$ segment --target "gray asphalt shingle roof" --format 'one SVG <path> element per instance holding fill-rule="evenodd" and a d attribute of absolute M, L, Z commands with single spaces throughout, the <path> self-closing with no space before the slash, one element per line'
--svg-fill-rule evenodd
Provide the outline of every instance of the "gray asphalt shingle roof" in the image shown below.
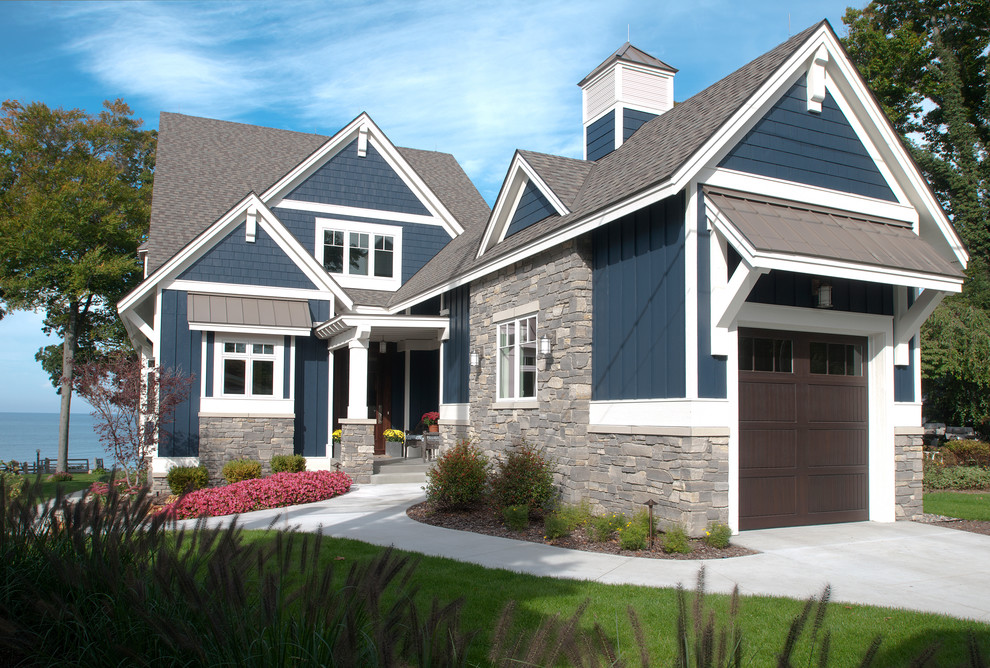
<path fill-rule="evenodd" d="M 630 42 L 626 42 L 610 56 L 579 82 L 577 86 L 582 86 L 587 82 L 591 80 L 615 61 L 620 60 L 636 64 L 665 70 L 675 74 L 678 70 L 658 59 L 646 53 L 634 46 Z"/>

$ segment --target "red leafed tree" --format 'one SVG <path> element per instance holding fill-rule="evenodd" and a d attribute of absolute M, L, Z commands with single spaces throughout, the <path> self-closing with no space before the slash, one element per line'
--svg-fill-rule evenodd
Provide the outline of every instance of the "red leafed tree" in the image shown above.
<path fill-rule="evenodd" d="M 126 477 L 128 485 L 135 486 L 139 483 L 141 474 L 147 467 L 148 458 L 171 423 L 177 406 L 187 398 L 192 379 L 171 369 L 145 368 L 137 357 L 123 353 L 117 353 L 104 359 L 77 366 L 74 382 L 77 392 L 90 403 L 100 439 Z"/>

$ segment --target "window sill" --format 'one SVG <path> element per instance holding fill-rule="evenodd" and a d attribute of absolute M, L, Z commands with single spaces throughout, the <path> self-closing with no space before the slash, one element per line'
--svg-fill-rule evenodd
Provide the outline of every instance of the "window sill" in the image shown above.
<path fill-rule="evenodd" d="M 200 399 L 200 415 L 217 414 L 227 416 L 240 415 L 244 416 L 255 415 L 262 415 L 270 417 L 292 417 L 294 413 L 294 403 L 292 399 L 271 398 L 267 399 L 254 398 L 204 397 Z"/>
<path fill-rule="evenodd" d="M 523 400 L 502 400 L 496 401 L 493 405 L 493 409 L 540 409 L 539 401 L 535 399 L 527 399 Z"/>

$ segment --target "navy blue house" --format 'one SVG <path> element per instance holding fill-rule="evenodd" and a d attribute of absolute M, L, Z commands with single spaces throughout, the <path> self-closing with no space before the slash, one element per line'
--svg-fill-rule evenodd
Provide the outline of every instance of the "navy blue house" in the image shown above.
<path fill-rule="evenodd" d="M 861 520 L 891 521 L 921 514 L 921 420 L 919 328 L 945 294 L 960 291 L 968 257 L 950 222 L 825 21 L 799 34 L 687 100 L 674 105 L 674 68 L 626 43 L 582 80 L 584 151 L 582 160 L 517 150 L 491 211 L 451 155 L 395 147 L 365 113 L 331 138 L 171 114 L 162 114 L 151 232 L 143 249 L 147 279 L 118 305 L 132 340 L 145 359 L 195 376 L 197 386 L 152 459 L 156 477 L 178 464 L 205 463 L 214 476 L 227 458 L 299 452 L 314 469 L 341 463 L 360 483 L 369 481 L 374 454 L 392 454 L 382 431 L 415 428 L 424 412 L 438 409 L 443 443 L 469 437 L 494 455 L 521 441 L 542 445 L 555 458 L 564 499 L 627 512 L 652 498 L 662 519 L 699 534 L 714 520 L 738 529 Z"/>

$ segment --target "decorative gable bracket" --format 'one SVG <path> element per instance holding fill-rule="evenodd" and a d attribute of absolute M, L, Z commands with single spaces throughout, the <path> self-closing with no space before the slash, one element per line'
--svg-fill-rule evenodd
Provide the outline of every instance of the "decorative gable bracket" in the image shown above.
<path fill-rule="evenodd" d="M 724 236 L 713 229 L 710 236 L 711 278 L 711 355 L 716 356 L 726 356 L 730 353 L 731 345 L 729 329 L 760 276 L 769 272 L 768 268 L 755 267 L 743 258 L 728 279 L 728 244 Z"/>
<path fill-rule="evenodd" d="M 807 79 L 808 83 L 807 90 L 807 108 L 809 112 L 822 113 L 822 104 L 825 99 L 826 91 L 826 66 L 829 60 L 828 52 L 825 46 L 821 45 L 815 54 L 810 66 Z"/>
<path fill-rule="evenodd" d="M 256 241 L 257 233 L 257 220 L 258 210 L 256 206 L 250 206 L 246 213 L 246 222 L 245 226 L 246 242 L 253 243 Z"/>
<path fill-rule="evenodd" d="M 899 366 L 907 366 L 910 362 L 910 350 L 909 343 L 912 337 L 918 334 L 921 326 L 933 312 L 947 293 L 933 289 L 924 289 L 914 300 L 912 304 L 908 306 L 908 288 L 899 286 L 895 288 L 894 347 L 894 365 Z"/>

